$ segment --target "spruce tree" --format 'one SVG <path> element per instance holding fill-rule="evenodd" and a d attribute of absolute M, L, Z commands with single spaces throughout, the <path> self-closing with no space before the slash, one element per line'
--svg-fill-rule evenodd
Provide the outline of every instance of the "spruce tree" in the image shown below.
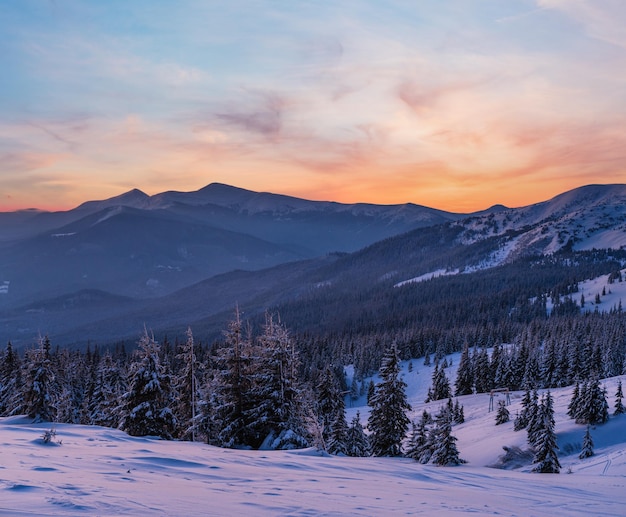
<path fill-rule="evenodd" d="M 323 434 L 324 443 L 328 443 L 331 432 L 332 425 L 335 421 L 339 412 L 344 413 L 345 409 L 344 405 L 343 397 L 334 373 L 330 367 L 326 367 L 322 373 L 316 389 L 317 399 L 317 411 L 316 411 Z"/>
<path fill-rule="evenodd" d="M 461 424 L 465 422 L 464 413 L 464 406 L 459 404 L 458 399 L 456 399 L 455 402 L 453 413 L 453 423 L 457 424 Z"/>
<path fill-rule="evenodd" d="M 334 421 L 331 423 L 330 432 L 327 443 L 327 449 L 330 454 L 339 455 L 348 455 L 348 427 L 345 416 L 345 411 L 342 409 L 336 412 Z"/>
<path fill-rule="evenodd" d="M 591 435 L 590 431 L 590 427 L 591 426 L 587 425 L 585 434 L 583 438 L 583 443 L 581 452 L 579 456 L 580 459 L 584 459 L 590 457 L 594 455 L 593 449 L 594 445 Z"/>
<path fill-rule="evenodd" d="M 23 404 L 21 395 L 22 387 L 21 362 L 20 357 L 13 349 L 11 342 L 8 342 L 6 349 L 0 361 L 0 416 L 7 416 L 13 414 L 14 410 L 20 411 Z"/>
<path fill-rule="evenodd" d="M 534 443 L 535 455 L 533 462 L 537 466 L 533 468 L 533 472 L 544 473 L 559 473 L 561 466 L 558 459 L 557 454 L 558 447 L 556 438 L 554 418 L 553 401 L 550 390 L 543 396 L 539 411 L 539 425 Z"/>
<path fill-rule="evenodd" d="M 120 405 L 123 395 L 127 390 L 124 373 L 121 368 L 109 352 L 106 352 L 99 362 L 96 373 L 97 381 L 88 405 L 88 420 L 90 425 L 96 425 L 117 428 L 121 417 L 120 412 Z"/>
<path fill-rule="evenodd" d="M 522 408 L 516 418 L 514 422 L 514 431 L 518 431 L 524 429 L 528 426 L 530 413 L 530 409 L 532 404 L 532 399 L 530 389 L 527 388 L 522 399 L 521 404 Z"/>
<path fill-rule="evenodd" d="M 510 418 L 510 414 L 507 408 L 504 400 L 498 400 L 498 408 L 496 416 L 496 425 L 500 425 L 508 422 Z"/>
<path fill-rule="evenodd" d="M 217 351 L 215 359 L 215 369 L 209 386 L 206 387 L 202 403 L 202 416 L 204 431 L 214 444 L 224 447 L 233 447 L 258 445 L 258 439 L 250 428 L 248 414 L 252 403 L 250 396 L 252 389 L 252 374 L 254 366 L 252 345 L 250 337 L 245 335 L 238 307 L 236 307 L 234 319 L 228 323 L 228 327 L 224 334 L 225 339 L 223 345 Z"/>
<path fill-rule="evenodd" d="M 529 405 L 527 431 L 527 441 L 532 448 L 536 447 L 538 433 L 541 427 L 541 408 L 539 404 L 537 389 L 533 389 L 531 401 Z"/>
<path fill-rule="evenodd" d="M 354 457 L 363 457 L 370 456 L 370 445 L 368 439 L 360 422 L 360 414 L 357 410 L 356 414 L 353 418 L 346 434 L 346 455 Z"/>
<path fill-rule="evenodd" d="M 614 415 L 618 415 L 621 414 L 626 413 L 626 409 L 622 403 L 623 395 L 621 378 L 618 382 L 617 390 L 615 397 Z"/>
<path fill-rule="evenodd" d="M 153 338 L 144 327 L 144 333 L 140 339 L 138 348 L 135 353 L 134 359 L 130 366 L 129 373 L 128 391 L 124 394 L 122 403 L 123 407 L 120 429 L 132 436 L 158 436 L 165 439 L 171 439 L 175 430 L 176 420 L 169 404 L 171 400 L 171 380 L 161 362 L 159 354 L 161 348 Z"/>
<path fill-rule="evenodd" d="M 432 463 L 441 466 L 447 466 L 458 465 L 465 462 L 459 456 L 459 452 L 456 443 L 457 439 L 452 434 L 452 428 L 450 415 L 448 411 L 441 410 L 435 418 L 435 446 L 433 450 L 431 459 Z"/>
<path fill-rule="evenodd" d="M 35 422 L 54 421 L 56 414 L 56 405 L 58 398 L 54 385 L 55 377 L 53 369 L 50 350 L 51 346 L 50 342 L 47 336 L 40 340 L 40 348 L 27 351 L 25 368 L 27 374 L 26 385 L 26 391 L 24 403 L 24 409 L 28 416 Z"/>
<path fill-rule="evenodd" d="M 407 400 L 405 391 L 407 385 L 400 377 L 400 359 L 395 341 L 384 355 L 379 373 L 382 381 L 377 385 L 372 401 L 372 408 L 368 421 L 373 456 L 400 456 L 402 452 L 402 443 L 406 435 L 410 421 L 405 412 L 412 410 Z"/>
<path fill-rule="evenodd" d="M 263 334 L 258 338 L 252 363 L 251 388 L 249 395 L 250 407 L 243 412 L 252 433 L 253 444 L 256 448 L 262 445 L 275 449 L 300 448 L 308 445 L 304 436 L 306 432 L 305 412 L 301 405 L 301 390 L 298 379 L 298 368 L 299 362 L 295 344 L 286 327 L 267 313 Z"/>
<path fill-rule="evenodd" d="M 472 394 L 473 392 L 473 370 L 469 353 L 469 345 L 465 343 L 460 360 L 455 383 L 455 395 L 458 396 Z"/>
<path fill-rule="evenodd" d="M 199 364 L 195 355 L 193 334 L 191 328 L 188 328 L 186 334 L 187 338 L 185 342 L 179 346 L 179 352 L 175 357 L 182 363 L 182 367 L 179 373 L 175 377 L 174 387 L 178 395 L 174 409 L 178 421 L 177 438 L 184 440 L 195 440 L 197 423 L 196 421 L 197 407 L 199 396 L 199 389 L 198 376 Z"/>

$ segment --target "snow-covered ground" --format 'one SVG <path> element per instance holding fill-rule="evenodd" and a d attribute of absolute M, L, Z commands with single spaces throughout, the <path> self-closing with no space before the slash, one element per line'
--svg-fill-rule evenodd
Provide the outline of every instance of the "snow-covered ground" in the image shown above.
<path fill-rule="evenodd" d="M 297 451 L 240 451 L 215 448 L 204 444 L 131 437 L 120 431 L 92 426 L 55 425 L 58 444 L 44 444 L 41 437 L 52 424 L 33 424 L 21 417 L 0 418 L 0 516 L 92 515 L 162 515 L 173 516 L 210 515 L 290 515 L 294 516 L 331 515 L 458 515 L 462 514 L 522 516 L 614 516 L 626 514 L 626 415 L 611 418 L 609 422 L 592 430 L 596 455 L 583 461 L 577 458 L 585 427 L 574 423 L 565 415 L 572 388 L 552 390 L 555 401 L 555 416 L 562 471 L 557 475 L 531 473 L 528 464 L 512 471 L 488 467 L 498 462 L 504 445 L 525 448 L 526 431 L 514 432 L 512 421 L 495 427 L 495 412 L 489 412 L 489 394 L 463 396 L 458 399 L 464 407 L 466 422 L 453 428 L 460 454 L 469 463 L 454 468 L 422 465 L 405 458 L 352 458 L 328 456 L 313 449 Z M 425 407 L 435 413 L 442 402 L 423 403 L 433 369 L 414 359 L 412 372 L 408 372 L 408 363 L 403 363 L 403 377 L 409 385 L 406 392 L 412 405 L 411 418 L 417 418 Z M 348 408 L 348 422 L 358 409 L 365 424 L 368 410 L 362 397 Z M 618 377 L 604 381 L 612 410 Z M 509 409 L 513 418 L 520 406 L 521 392 L 513 392 Z M 453 384 L 460 355 L 455 354 L 446 373 Z"/>

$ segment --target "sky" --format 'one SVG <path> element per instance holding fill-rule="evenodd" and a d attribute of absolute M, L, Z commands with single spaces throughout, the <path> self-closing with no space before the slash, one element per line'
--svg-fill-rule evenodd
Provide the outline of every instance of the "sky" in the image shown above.
<path fill-rule="evenodd" d="M 327 1 L 171 0 L 0 0 L 0 212 L 33 207 L 51 210 L 69 209 L 87 200 L 104 199 L 137 187 L 150 195 L 168 190 L 193 191 L 213 182 L 312 199 L 387 204 L 410 202 L 455 212 L 470 212 L 501 203 L 514 208 L 538 202 L 584 184 L 626 182 L 626 7 L 624 0 L 358 0 Z"/>

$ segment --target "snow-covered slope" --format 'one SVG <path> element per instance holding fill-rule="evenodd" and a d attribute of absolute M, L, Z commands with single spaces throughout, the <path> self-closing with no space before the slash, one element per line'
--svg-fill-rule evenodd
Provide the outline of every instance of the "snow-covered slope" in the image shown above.
<path fill-rule="evenodd" d="M 21 417 L 0 418 L 0 516 L 105 515 L 146 516 L 230 515 L 353 516 L 392 515 L 460 515 L 464 514 L 522 516 L 578 516 L 623 515 L 626 502 L 626 415 L 611 418 L 607 424 L 592 429 L 596 455 L 583 461 L 577 458 L 585 428 L 568 419 L 565 413 L 572 388 L 552 389 L 562 474 L 531 474 L 529 464 L 513 471 L 487 467 L 498 462 L 504 445 L 525 448 L 526 432 L 513 432 L 512 422 L 495 426 L 495 412 L 488 412 L 489 394 L 463 396 L 458 399 L 464 407 L 466 422 L 453 428 L 461 455 L 469 463 L 456 467 L 437 467 L 402 458 L 350 458 L 329 456 L 312 449 L 296 451 L 244 451 L 220 449 L 198 443 L 164 441 L 148 438 L 130 437 L 120 431 L 92 426 L 56 425 L 56 443 L 44 445 L 41 438 L 52 424 L 33 424 Z M 435 413 L 441 402 L 423 403 L 433 370 L 420 360 L 414 360 L 411 373 L 406 362 L 402 366 L 412 410 L 410 417 L 417 418 L 425 408 Z M 359 410 L 364 423 L 368 417 L 363 398 L 354 402 L 348 410 L 349 419 Z M 460 355 L 447 357 L 452 364 L 445 372 L 453 383 Z M 618 378 L 604 380 L 611 404 Z M 511 415 L 519 409 L 521 393 L 511 393 Z"/>
<path fill-rule="evenodd" d="M 496 235 L 507 235 L 508 249 L 504 260 L 532 253 L 541 254 L 554 253 L 569 244 L 576 250 L 611 248 L 617 249 L 626 246 L 626 184 L 614 185 L 590 185 L 567 192 L 547 201 L 521 208 L 498 211 L 490 214 L 463 220 L 459 222 L 465 229 L 461 238 L 462 242 L 468 244 L 484 238 Z"/>

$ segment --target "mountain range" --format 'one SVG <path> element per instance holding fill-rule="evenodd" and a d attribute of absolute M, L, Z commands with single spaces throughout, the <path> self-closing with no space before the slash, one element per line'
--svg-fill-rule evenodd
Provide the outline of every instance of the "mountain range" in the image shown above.
<path fill-rule="evenodd" d="M 251 315 L 335 286 L 355 290 L 382 282 L 393 287 L 435 275 L 475 272 L 507 264 L 527 256 L 547 256 L 564 250 L 619 249 L 626 247 L 626 185 L 590 185 L 566 192 L 548 201 L 520 208 L 509 208 L 499 205 L 475 214 L 452 213 L 412 204 L 392 205 L 354 204 L 312 201 L 275 194 L 254 192 L 221 184 L 213 184 L 194 192 L 167 192 L 150 196 L 136 189 L 108 200 L 90 201 L 66 212 L 25 211 L 0 214 L 0 339 L 18 346 L 30 346 L 41 333 L 65 344 L 136 339 L 144 324 L 158 332 L 181 333 L 190 325 L 216 336 L 237 303 Z"/>

